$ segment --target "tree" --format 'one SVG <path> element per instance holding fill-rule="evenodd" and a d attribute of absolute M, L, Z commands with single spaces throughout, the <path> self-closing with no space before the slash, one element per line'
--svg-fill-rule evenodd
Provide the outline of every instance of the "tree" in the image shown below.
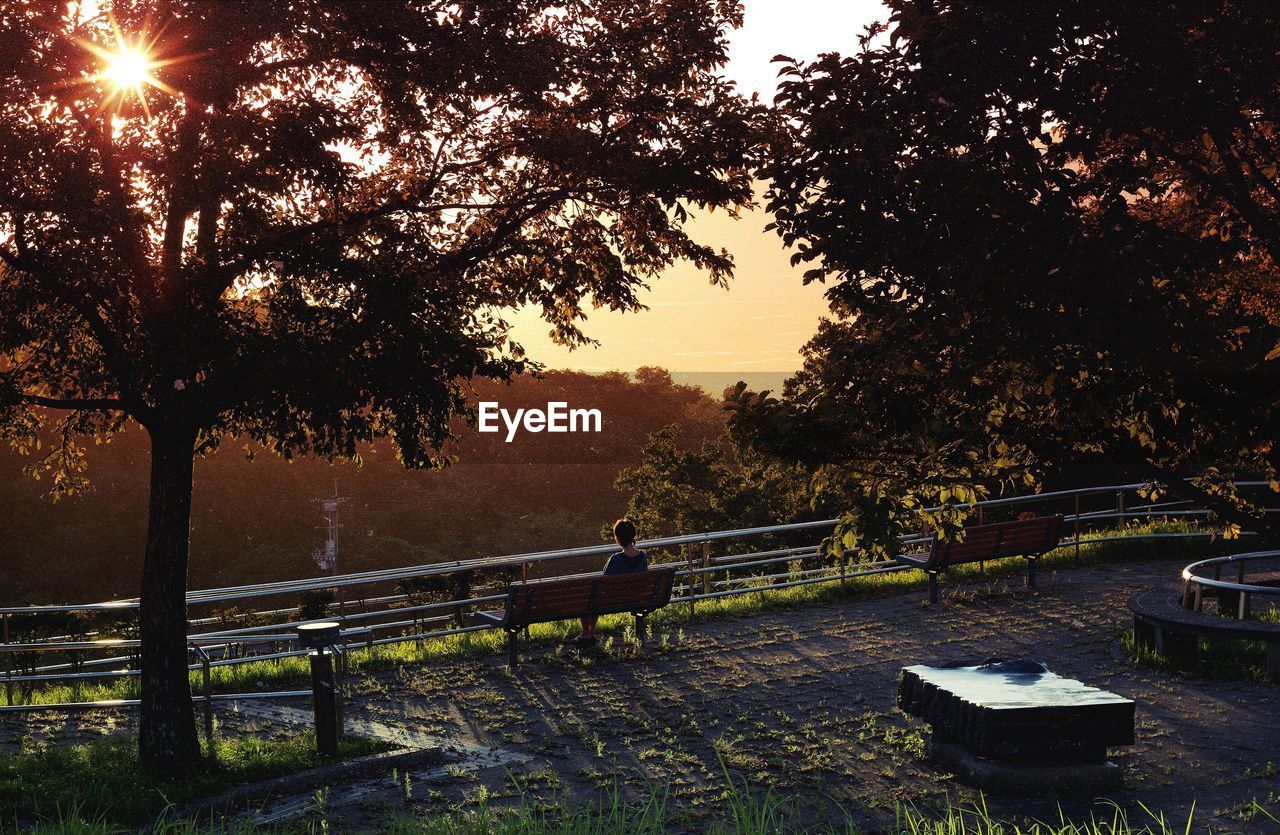
<path fill-rule="evenodd" d="M 848 543 L 874 528 L 878 540 L 903 526 L 903 502 L 961 501 L 1005 483 L 1035 484 L 1066 463 L 1086 459 L 1121 468 L 1211 503 L 1233 524 L 1264 525 L 1265 521 L 1229 488 L 1233 473 L 1275 474 L 1280 367 L 1272 361 L 1280 335 L 1274 300 L 1280 277 L 1280 147 L 1275 143 L 1280 64 L 1275 60 L 1280 11 L 1274 4 L 1239 2 L 1193 4 L 1033 3 L 891 0 L 889 23 L 869 28 L 855 53 L 787 67 L 778 102 L 791 127 L 765 169 L 778 231 L 810 281 L 826 282 L 833 315 L 807 347 L 805 366 L 778 399 L 743 393 L 733 425 L 739 436 L 822 470 L 818 479 L 856 504 Z"/>
<path fill-rule="evenodd" d="M 151 441 L 150 509 L 141 595 L 142 677 L 140 757 L 152 769 L 181 770 L 198 758 L 186 664 L 184 600 L 193 458 L 231 434 L 246 436 L 284 455 L 354 456 L 362 442 L 388 435 L 409 467 L 433 465 L 473 377 L 505 378 L 529 366 L 519 346 L 510 342 L 502 312 L 525 304 L 539 308 L 558 340 L 578 344 L 584 305 L 634 311 L 639 287 L 675 259 L 688 259 L 723 283 L 732 269 L 727 253 L 693 242 L 682 229 L 689 206 L 734 209 L 751 199 L 746 164 L 755 115 L 714 72 L 725 60 L 725 31 L 740 21 L 736 4 L 722 0 L 544 2 L 540 0 L 341 2 L 337 0 L 55 3 L 24 0 L 0 8 L 0 422 L 11 442 L 33 449 L 44 408 L 60 413 L 54 452 L 37 460 L 60 492 L 82 483 L 77 439 L 106 437 L 132 418 Z"/>
<path fill-rule="evenodd" d="M 652 434 L 644 447 L 639 462 L 621 471 L 614 486 L 629 496 L 627 516 L 635 521 L 645 537 L 682 535 L 738 528 L 761 527 L 822 518 L 833 510 L 810 505 L 809 474 L 793 464 L 786 464 L 748 448 L 740 448 L 726 433 L 694 447 L 675 423 Z M 808 542 L 808 534 L 801 533 L 797 537 L 784 537 L 784 545 Z M 608 525 L 603 533 L 608 538 Z"/>

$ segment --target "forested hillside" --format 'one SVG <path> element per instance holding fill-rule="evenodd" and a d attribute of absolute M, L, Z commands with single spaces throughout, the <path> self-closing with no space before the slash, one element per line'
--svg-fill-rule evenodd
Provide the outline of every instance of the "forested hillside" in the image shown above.
<path fill-rule="evenodd" d="M 511 410 L 562 400 L 577 408 L 599 408 L 604 416 L 601 434 L 521 434 L 507 444 L 503 434 L 478 434 L 460 425 L 456 464 L 443 471 L 406 471 L 387 442 L 365 449 L 361 465 L 304 458 L 287 461 L 256 449 L 251 461 L 242 442 L 229 442 L 196 464 L 189 586 L 195 588 L 314 575 L 311 552 L 324 539 L 316 498 L 332 494 L 335 477 L 341 494 L 352 498 L 342 513 L 341 570 L 348 571 L 584 544 L 599 540 L 602 524 L 624 512 L 627 499 L 613 488 L 618 471 L 635 463 L 650 433 L 672 423 L 681 425 L 680 443 L 693 448 L 723 431 L 724 415 L 716 401 L 699 389 L 674 383 L 665 370 L 643 369 L 635 375 L 551 371 L 541 379 L 521 378 L 509 386 L 481 384 L 476 395 Z M 29 459 L 0 447 L 0 526 L 6 541 L 0 549 L 0 604 L 97 600 L 136 595 L 147 515 L 148 442 L 136 426 L 106 445 L 88 450 L 90 491 L 55 503 L 46 498 L 47 485 L 21 474 Z"/>

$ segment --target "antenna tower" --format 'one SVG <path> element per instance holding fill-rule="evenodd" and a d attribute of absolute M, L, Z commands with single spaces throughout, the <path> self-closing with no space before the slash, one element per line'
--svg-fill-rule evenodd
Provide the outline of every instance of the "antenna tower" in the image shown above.
<path fill-rule="evenodd" d="M 323 574 L 334 575 L 338 574 L 339 556 L 339 533 L 343 526 L 339 521 L 339 512 L 342 505 L 349 501 L 349 497 L 343 497 L 338 494 L 338 484 L 335 478 L 333 496 L 315 500 L 320 506 L 326 522 L 317 529 L 327 532 L 325 544 L 313 551 L 313 559 Z"/>

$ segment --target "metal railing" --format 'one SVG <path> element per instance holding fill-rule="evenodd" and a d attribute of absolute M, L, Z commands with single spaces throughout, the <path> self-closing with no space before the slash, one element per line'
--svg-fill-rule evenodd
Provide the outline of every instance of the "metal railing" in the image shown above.
<path fill-rule="evenodd" d="M 1251 614 L 1253 596 L 1280 598 L 1280 585 L 1275 584 L 1280 578 L 1280 550 L 1266 550 L 1205 559 L 1187 565 L 1181 575 L 1184 582 L 1183 605 L 1196 611 L 1203 611 L 1205 590 L 1210 589 L 1217 593 L 1219 611 L 1226 611 L 1223 604 L 1231 601 L 1230 611 L 1237 619 L 1246 620 Z M 1269 570 L 1259 574 L 1254 564 L 1269 563 Z M 1224 569 L 1235 575 L 1235 580 L 1223 578 Z"/>
<path fill-rule="evenodd" d="M 302 623 L 335 620 L 343 624 L 347 650 L 445 638 L 495 628 L 471 622 L 470 613 L 505 600 L 505 583 L 532 576 L 558 576 L 583 571 L 588 560 L 616 551 L 616 544 L 598 544 L 572 548 L 384 569 L 326 577 L 288 580 L 197 590 L 187 593 L 189 640 L 199 659 L 189 668 L 203 671 L 206 703 L 245 694 L 213 694 L 207 685 L 211 668 L 298 657 L 309 651 L 296 646 L 292 630 Z M 856 549 L 840 560 L 823 554 L 815 540 L 833 529 L 837 520 L 827 519 L 657 538 L 639 542 L 659 563 L 675 566 L 678 586 L 671 603 L 688 605 L 691 614 L 702 601 L 912 570 L 892 561 L 860 562 Z M 120 651 L 138 648 L 137 640 L 108 638 L 90 623 L 79 633 L 16 640 L 25 620 L 75 614 L 89 619 L 137 611 L 137 598 L 86 604 L 0 607 L 6 703 L 0 712 L 133 705 L 133 700 L 106 700 L 74 704 L 16 704 L 15 686 L 25 690 L 24 702 L 40 683 L 101 681 L 139 675 L 136 657 Z M 971 505 L 979 519 L 1016 513 L 1026 505 L 1050 505 L 1065 516 L 1069 534 L 1059 545 L 1079 550 L 1087 533 L 1094 544 L 1119 540 L 1209 538 L 1213 530 L 1138 534 L 1127 528 L 1127 522 L 1157 519 L 1200 520 L 1209 512 L 1184 501 L 1126 503 L 1144 484 L 1123 484 L 992 499 Z M 334 589 L 336 600 L 320 619 L 299 619 L 300 594 Z M 928 547 L 928 535 L 904 536 L 903 547 Z M 250 602 L 266 604 L 231 613 L 216 609 L 221 605 Z M 296 696 L 301 690 L 270 694 L 252 694 L 254 698 Z M 426 590 L 410 588 L 414 580 L 437 583 Z M 1238 482 L 1239 487 L 1269 486 L 1270 481 Z M 1114 535 L 1097 537 L 1098 531 L 1119 525 Z M 47 659 L 53 653 L 69 654 L 66 659 Z M 347 627 L 358 627 L 358 640 Z"/>

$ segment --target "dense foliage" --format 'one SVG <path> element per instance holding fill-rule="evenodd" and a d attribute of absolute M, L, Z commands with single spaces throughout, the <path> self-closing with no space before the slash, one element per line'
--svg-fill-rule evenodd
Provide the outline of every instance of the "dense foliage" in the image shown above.
<path fill-rule="evenodd" d="M 183 632 L 193 453 L 211 450 L 227 435 L 243 436 L 282 454 L 354 455 L 362 442 L 388 436 L 407 465 L 434 463 L 474 376 L 505 378 L 526 365 L 502 318 L 513 307 L 534 306 L 564 342 L 579 342 L 583 307 L 636 310 L 638 287 L 674 261 L 685 258 L 722 283 L 732 267 L 728 254 L 692 241 L 683 229 L 688 207 L 736 209 L 751 199 L 748 160 L 753 113 L 717 74 L 740 9 L 730 0 L 588 0 L 566 4 L 541 0 L 350 2 L 339 0 L 54 3 L 18 0 L 0 10 L 0 433 L 31 452 L 46 408 L 61 412 L 52 455 L 38 458 L 62 491 L 81 485 L 79 438 L 115 432 L 130 418 L 146 430 L 151 446 L 150 504 L 142 587 L 141 758 L 153 768 L 184 768 L 197 758 Z"/>
<path fill-rule="evenodd" d="M 1280 9 L 1271 3 L 1225 1 L 1199 4 L 1033 3 L 891 0 L 889 22 L 869 29 L 854 53 L 787 67 L 778 103 L 792 128 L 766 169 L 777 229 L 809 281 L 825 282 L 834 316 L 807 346 L 805 366 L 778 399 L 741 392 L 735 424 L 739 436 L 819 470 L 818 485 L 855 503 L 847 542 L 879 540 L 918 523 L 918 506 L 938 501 L 957 503 L 1005 485 L 1038 483 L 1064 468 L 1089 461 L 1213 501 L 1231 524 L 1266 524 L 1225 483 L 1232 476 L 1271 477 L 1278 462 L 1280 320 L 1275 303 L 1280 252 L 1280 149 L 1275 128 L 1280 91 Z M 932 520 L 945 530 L 960 520 L 952 514 Z"/>
<path fill-rule="evenodd" d="M 619 473 L 615 487 L 629 497 L 627 515 L 637 523 L 645 537 L 772 526 L 831 517 L 837 514 L 837 507 L 815 505 L 811 499 L 809 474 L 799 467 L 740 445 L 725 432 L 699 443 L 691 443 L 695 428 L 673 423 L 654 433 L 644 445 L 638 460 Z M 756 547 L 785 546 L 812 543 L 811 532 L 800 533 L 754 540 Z M 733 547 L 728 543 L 716 543 L 713 548 Z"/>

